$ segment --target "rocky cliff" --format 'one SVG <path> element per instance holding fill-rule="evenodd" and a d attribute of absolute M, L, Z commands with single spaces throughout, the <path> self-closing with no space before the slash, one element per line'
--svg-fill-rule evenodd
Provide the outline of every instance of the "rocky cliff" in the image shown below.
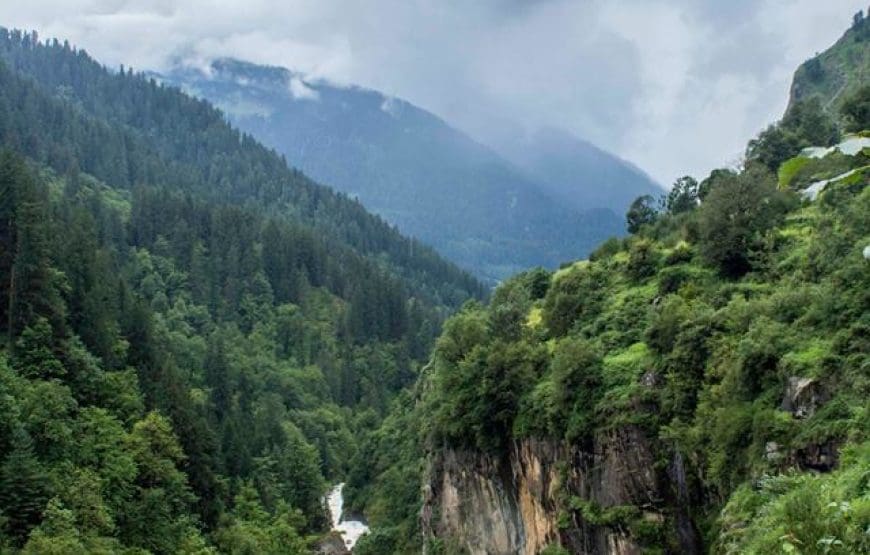
<path fill-rule="evenodd" d="M 463 550 L 475 555 L 538 554 L 549 545 L 559 545 L 572 553 L 633 554 L 643 552 L 646 542 L 665 543 L 682 553 L 698 553 L 700 543 L 691 520 L 681 507 L 688 504 L 687 482 L 681 458 L 675 452 L 664 462 L 657 454 L 662 450 L 640 427 L 629 425 L 597 434 L 588 446 L 580 447 L 545 440 L 527 439 L 515 441 L 506 456 L 494 456 L 477 452 L 447 450 L 430 458 L 421 519 L 423 534 L 432 543 L 442 543 L 448 552 Z"/>

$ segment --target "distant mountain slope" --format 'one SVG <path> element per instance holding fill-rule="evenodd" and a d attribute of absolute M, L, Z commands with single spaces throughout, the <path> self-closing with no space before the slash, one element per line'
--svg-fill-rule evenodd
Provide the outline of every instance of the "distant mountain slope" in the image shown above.
<path fill-rule="evenodd" d="M 585 256 L 595 244 L 607 237 L 623 232 L 623 203 L 565 203 L 554 199 L 533 179 L 487 147 L 480 144 L 425 110 L 375 91 L 308 81 L 289 70 L 224 59 L 215 61 L 206 70 L 178 67 L 163 78 L 211 101 L 224 110 L 231 121 L 286 156 L 288 160 L 314 178 L 360 198 L 364 205 L 401 229 L 435 246 L 442 254 L 491 282 L 522 269 L 539 265 L 552 267 L 567 259 Z"/>
<path fill-rule="evenodd" d="M 0 85 L 9 106 L 0 105 L 0 143 L 61 172 L 84 171 L 116 187 L 132 188 L 144 184 L 167 187 L 181 193 L 223 203 L 261 206 L 319 236 L 319 242 L 336 257 L 335 266 L 348 265 L 341 257 L 359 255 L 416 285 L 418 294 L 440 304 L 457 306 L 470 296 L 482 295 L 481 284 L 427 247 L 402 235 L 380 218 L 367 212 L 359 203 L 310 180 L 259 143 L 229 126 L 214 106 L 131 72 L 116 75 L 88 56 L 86 52 L 53 42 L 39 43 L 29 35 L 0 28 Z M 20 121 L 9 119 L 15 107 L 19 109 Z"/>
<path fill-rule="evenodd" d="M 835 114 L 843 99 L 849 97 L 857 88 L 868 83 L 870 79 L 870 17 L 864 17 L 862 12 L 858 12 L 853 19 L 853 24 L 833 46 L 802 64 L 795 72 L 790 94 L 789 109 L 798 101 L 818 97 L 825 108 Z"/>
<path fill-rule="evenodd" d="M 623 214 L 630 203 L 639 196 L 650 194 L 656 197 L 663 192 L 662 188 L 640 169 L 627 162 L 564 130 L 556 128 L 544 128 L 525 138 L 497 147 L 502 154 L 521 168 L 553 197 L 581 210 L 590 207 L 601 207 L 609 209 L 618 214 Z"/>

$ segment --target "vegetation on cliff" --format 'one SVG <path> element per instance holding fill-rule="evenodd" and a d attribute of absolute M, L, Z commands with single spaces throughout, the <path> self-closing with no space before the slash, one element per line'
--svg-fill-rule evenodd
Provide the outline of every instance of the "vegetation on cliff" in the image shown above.
<path fill-rule="evenodd" d="M 758 552 L 847 553 L 868 551 L 870 518 L 867 447 L 870 420 L 866 400 L 870 394 L 870 263 L 864 250 L 870 245 L 870 153 L 866 147 L 850 155 L 833 148 L 824 155 L 791 157 L 811 143 L 826 147 L 840 139 L 841 126 L 810 100 L 750 144 L 743 169 L 715 171 L 701 183 L 681 178 L 656 213 L 648 200 L 638 199 L 629 215 L 635 234 L 606 242 L 589 258 L 552 273 L 537 269 L 516 276 L 496 289 L 488 306 L 471 302 L 447 322 L 422 385 L 416 418 L 430 456 L 448 448 L 504 457 L 521 438 L 545 438 L 582 449 L 603 433 L 629 426 L 642 430 L 660 453 L 656 472 L 663 472 L 676 452 L 686 466 L 687 507 L 705 545 L 715 552 Z M 564 490 L 564 535 L 577 523 L 621 530 L 646 551 L 679 551 L 673 532 L 674 505 L 666 497 L 642 506 L 600 507 Z M 847 108 L 868 102 L 866 87 L 844 103 L 849 128 L 870 126 Z M 660 524 L 642 518 L 651 509 L 666 516 Z M 778 151 L 780 136 L 794 137 L 791 147 Z M 399 458 L 409 448 L 397 442 L 392 455 Z M 797 168 L 779 176 L 773 171 L 784 164 Z M 821 189 L 814 201 L 807 193 Z"/>

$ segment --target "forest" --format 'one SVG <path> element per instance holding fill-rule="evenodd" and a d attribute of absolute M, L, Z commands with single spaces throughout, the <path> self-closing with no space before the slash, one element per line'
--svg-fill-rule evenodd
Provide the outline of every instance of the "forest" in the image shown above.
<path fill-rule="evenodd" d="M 715 169 L 706 178 L 681 177 L 663 197 L 639 196 L 624 216 L 628 234 L 606 240 L 586 259 L 522 271 L 493 289 L 370 213 L 357 200 L 314 182 L 252 137 L 237 130 L 212 106 L 130 68 L 107 69 L 76 46 L 0 27 L 0 554 L 345 554 L 323 500 L 332 485 L 345 481 L 345 506 L 372 528 L 352 549 L 355 555 L 499 553 L 870 553 L 870 438 L 870 89 L 857 69 L 836 73 L 842 60 L 854 62 L 868 47 L 870 23 L 861 13 L 839 44 L 800 67 L 786 115 L 750 140 L 740 166 Z"/>
<path fill-rule="evenodd" d="M 250 138 L 232 129 L 214 108 L 128 70 L 111 72 L 66 43 L 40 42 L 35 34 L 4 30 L 0 35 L 0 299 L 0 499 L 3 549 L 34 553 L 304 553 L 328 527 L 322 499 L 328 484 L 346 474 L 362 431 L 377 425 L 400 390 L 413 383 L 445 316 L 466 299 L 484 297 L 483 286 L 424 246 L 402 236 L 352 200 L 312 182 Z"/>

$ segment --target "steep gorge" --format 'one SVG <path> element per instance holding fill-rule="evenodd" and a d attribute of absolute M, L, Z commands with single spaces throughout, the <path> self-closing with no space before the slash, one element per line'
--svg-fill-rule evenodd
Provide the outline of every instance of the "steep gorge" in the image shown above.
<path fill-rule="evenodd" d="M 447 544 L 476 555 L 538 554 L 551 545 L 561 545 L 573 553 L 637 554 L 643 552 L 644 534 L 671 535 L 683 553 L 701 553 L 699 536 L 685 509 L 689 494 L 681 455 L 673 450 L 669 461 L 657 461 L 657 441 L 635 424 L 600 433 L 587 449 L 551 440 L 527 439 L 514 440 L 506 456 L 494 456 L 471 451 L 446 450 L 430 459 L 421 515 L 423 534 L 429 539 L 443 538 Z"/>
<path fill-rule="evenodd" d="M 415 405 L 406 404 L 397 421 L 412 425 L 421 445 L 397 451 L 422 458 L 422 502 L 416 528 L 405 523 L 429 555 L 534 555 L 668 553 L 853 553 L 870 551 L 870 505 L 868 424 L 870 295 L 870 148 L 843 148 L 867 136 L 867 87 L 857 87 L 835 119 L 816 99 L 796 103 L 781 121 L 750 142 L 744 168 L 715 170 L 701 183 L 689 179 L 673 189 L 661 209 L 634 204 L 635 234 L 603 243 L 590 257 L 553 271 L 531 270 L 500 284 L 487 305 L 468 303 L 446 323 L 428 368 L 421 377 Z M 373 473 L 398 492 L 388 463 Z M 382 440 L 383 461 L 398 453 Z"/>

